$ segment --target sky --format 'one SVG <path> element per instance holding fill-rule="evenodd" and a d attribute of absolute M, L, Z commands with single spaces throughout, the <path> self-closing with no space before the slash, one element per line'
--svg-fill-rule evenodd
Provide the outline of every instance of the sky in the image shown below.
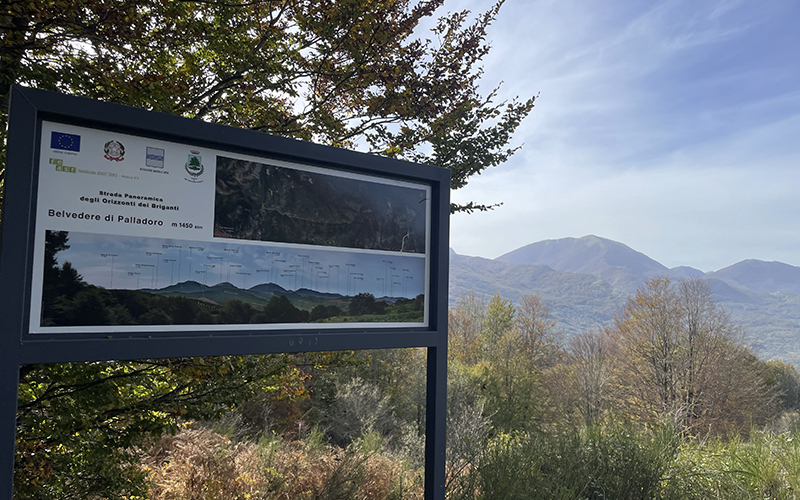
<path fill-rule="evenodd" d="M 504 203 L 491 212 L 451 216 L 450 245 L 458 254 L 494 258 L 535 241 L 592 235 L 619 241 L 669 267 L 690 266 L 709 273 L 749 258 L 800 266 L 800 3 L 795 0 L 661 1 L 507 0 L 489 31 L 492 50 L 484 60 L 483 94 L 502 82 L 500 99 L 539 95 L 534 110 L 517 130 L 511 145 L 523 147 L 508 162 L 472 178 L 468 187 L 452 193 L 453 202 Z M 489 9 L 491 1 L 448 0 L 446 11 L 471 10 L 473 15 Z"/>

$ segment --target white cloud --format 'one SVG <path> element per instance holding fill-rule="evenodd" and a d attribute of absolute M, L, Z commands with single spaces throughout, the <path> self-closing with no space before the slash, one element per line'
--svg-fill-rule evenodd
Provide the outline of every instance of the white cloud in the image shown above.
<path fill-rule="evenodd" d="M 711 271 L 747 258 L 778 260 L 800 266 L 800 82 L 796 69 L 800 63 L 800 36 L 785 18 L 798 15 L 798 6 L 789 0 L 764 3 L 748 1 L 691 2 L 678 0 L 654 4 L 619 1 L 612 4 L 569 1 L 506 3 L 491 33 L 494 49 L 487 63 L 487 89 L 504 79 L 503 96 L 542 94 L 535 110 L 519 129 L 515 142 L 525 148 L 506 164 L 473 179 L 467 188 L 453 194 L 454 201 L 504 202 L 504 206 L 490 213 L 454 216 L 452 220 L 451 245 L 460 253 L 493 257 L 538 240 L 591 234 L 619 240 L 669 266 L 688 265 Z M 489 4 L 467 2 L 475 12 Z"/>

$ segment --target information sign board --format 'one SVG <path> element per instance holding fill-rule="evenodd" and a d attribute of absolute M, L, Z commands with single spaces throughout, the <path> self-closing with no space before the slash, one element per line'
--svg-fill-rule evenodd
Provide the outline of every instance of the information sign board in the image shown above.
<path fill-rule="evenodd" d="M 15 86 L 11 93 L 0 262 L 0 499 L 10 495 L 13 474 L 14 436 L 19 367 L 33 363 L 253 354 L 309 351 L 423 347 L 428 349 L 426 429 L 426 499 L 444 499 L 449 171 L 445 169 L 329 147 L 144 110 Z"/>
<path fill-rule="evenodd" d="M 193 143 L 180 143 L 43 120 L 41 124 L 30 318 L 30 333 L 87 332 L 144 332 L 185 330 L 188 324 L 196 331 L 243 330 L 303 330 L 312 322 L 317 329 L 339 328 L 356 321 L 359 327 L 427 327 L 431 185 L 330 169 L 226 151 Z"/>

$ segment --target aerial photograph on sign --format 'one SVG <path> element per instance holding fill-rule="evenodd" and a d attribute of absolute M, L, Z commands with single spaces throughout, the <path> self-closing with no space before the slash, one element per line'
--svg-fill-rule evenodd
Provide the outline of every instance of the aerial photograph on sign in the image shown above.
<path fill-rule="evenodd" d="M 40 327 L 135 325 L 239 325 L 311 323 L 335 325 L 345 323 L 381 323 L 422 324 L 425 320 L 426 260 L 424 255 L 248 243 L 196 241 L 47 230 L 45 236 L 44 262 Z"/>
<path fill-rule="evenodd" d="M 425 188 L 407 183 L 370 180 L 358 176 L 332 175 L 311 169 L 291 168 L 274 164 L 236 159 L 217 155 L 214 237 L 414 253 L 425 253 L 428 195 Z"/>

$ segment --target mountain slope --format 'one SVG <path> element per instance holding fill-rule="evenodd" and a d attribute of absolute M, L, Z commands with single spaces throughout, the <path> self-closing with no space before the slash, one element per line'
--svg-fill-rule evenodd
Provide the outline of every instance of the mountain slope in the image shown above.
<path fill-rule="evenodd" d="M 450 306 L 454 305 L 462 294 L 472 292 L 487 299 L 496 293 L 516 304 L 523 295 L 536 294 L 550 306 L 552 314 L 567 337 L 597 326 L 612 324 L 614 315 L 622 312 L 626 302 L 646 280 L 656 276 L 666 276 L 673 280 L 696 278 L 707 280 L 714 299 L 730 314 L 734 323 L 743 327 L 748 341 L 760 356 L 766 359 L 777 358 L 800 365 L 800 267 L 774 262 L 747 260 L 712 273 L 706 273 L 690 267 L 667 268 L 654 260 L 620 243 L 594 236 L 543 241 L 522 247 L 493 260 L 450 254 Z"/>
<path fill-rule="evenodd" d="M 697 277 L 703 277 L 707 274 L 704 272 L 694 268 L 686 266 L 681 266 L 669 269 L 667 273 L 664 274 L 671 279 L 681 279 Z"/>
<path fill-rule="evenodd" d="M 495 259 L 503 262 L 532 265 L 543 264 L 560 271 L 600 275 L 610 284 L 632 294 L 644 279 L 658 275 L 667 275 L 669 269 L 645 255 L 619 242 L 590 235 L 579 238 L 566 238 L 555 240 L 547 240 L 531 244 L 505 254 Z"/>
<path fill-rule="evenodd" d="M 753 259 L 748 259 L 712 273 L 708 273 L 708 276 L 721 280 L 733 286 L 766 293 L 773 293 L 777 292 L 795 294 L 800 294 L 800 268 L 779 262 L 766 262 Z"/>
<path fill-rule="evenodd" d="M 512 263 L 525 264 L 542 264 L 547 265 L 556 270 L 580 273 L 597 274 L 608 268 L 622 267 L 635 274 L 650 275 L 668 271 L 665 266 L 619 242 L 590 235 L 579 238 L 566 238 L 555 240 L 547 240 L 531 244 L 500 256 L 496 260 Z"/>
<path fill-rule="evenodd" d="M 615 289 L 599 276 L 559 271 L 543 265 L 514 264 L 476 257 L 463 256 L 450 252 L 450 306 L 455 305 L 460 297 L 473 292 L 487 300 L 497 292 L 504 298 L 517 304 L 523 295 L 534 294 L 543 299 L 551 308 L 551 313 L 558 319 L 559 327 L 569 336 L 602 325 L 609 324 L 625 302 L 625 294 Z"/>

